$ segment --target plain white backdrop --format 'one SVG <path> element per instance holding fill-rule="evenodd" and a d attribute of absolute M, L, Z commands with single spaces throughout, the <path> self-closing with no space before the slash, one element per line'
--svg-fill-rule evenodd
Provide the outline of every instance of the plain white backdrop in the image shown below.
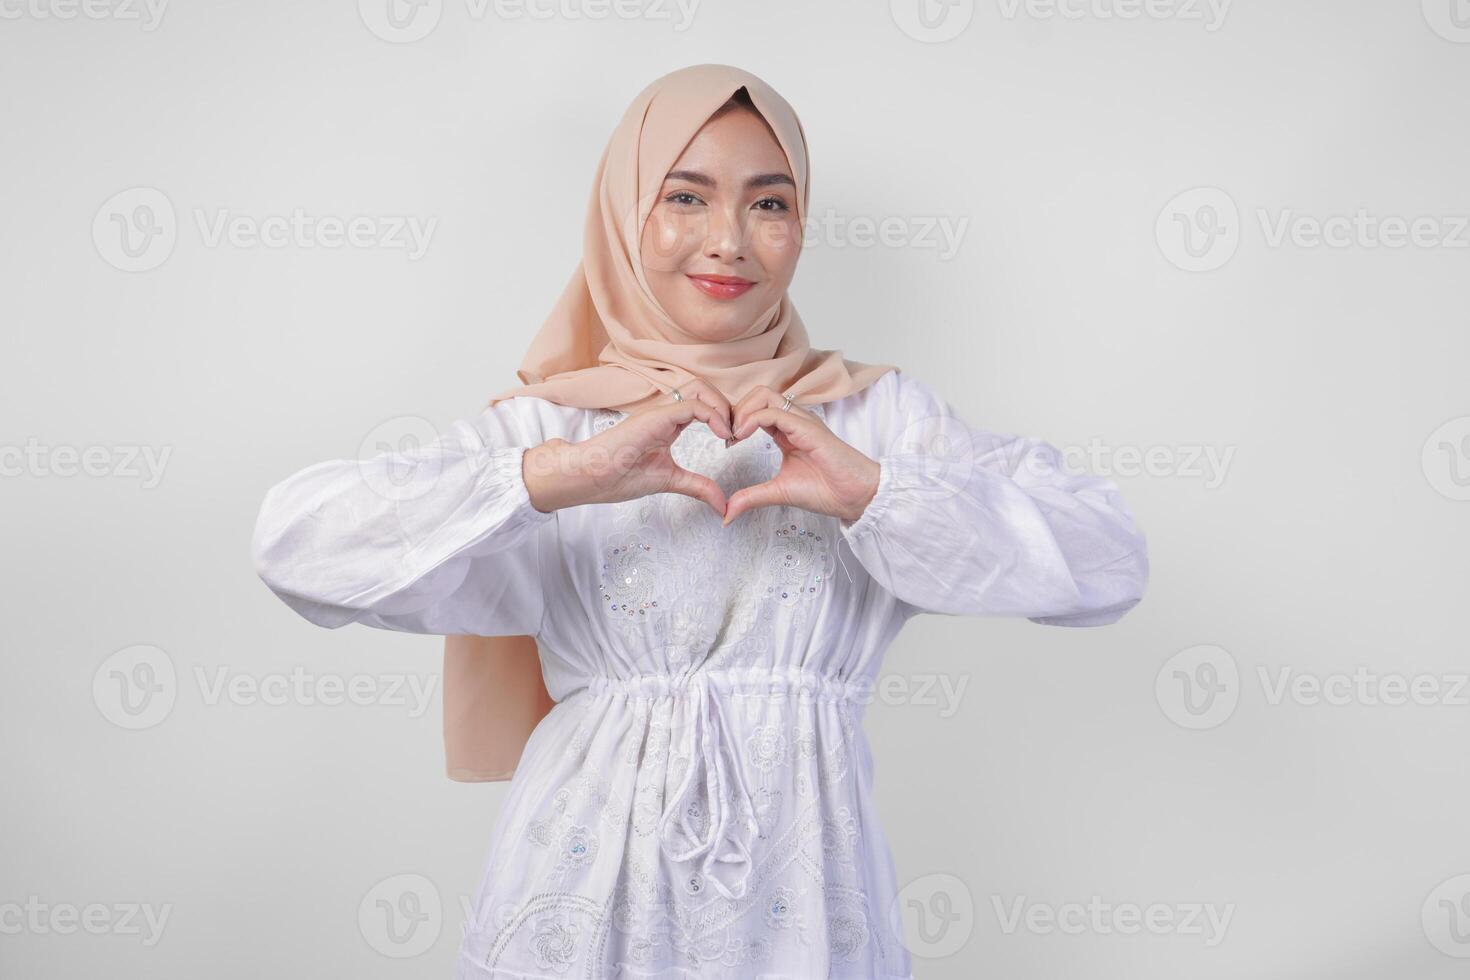
<path fill-rule="evenodd" d="M 254 578 L 248 535 L 265 488 L 311 462 L 373 451 L 479 411 L 488 395 L 512 384 L 521 353 L 573 270 L 597 157 L 624 107 L 655 76 L 692 62 L 731 62 L 761 75 L 796 106 L 811 142 L 814 227 L 792 291 L 815 345 L 902 367 L 939 387 L 972 425 L 1047 438 L 1084 467 L 1116 477 L 1149 540 L 1154 577 L 1144 602 L 1114 627 L 1074 631 L 1014 621 L 921 616 L 890 651 L 891 692 L 868 710 L 879 803 L 898 864 L 918 977 L 1353 980 L 1462 977 L 1470 954 L 1470 695 L 1464 624 L 1470 499 L 1469 184 L 1470 11 L 1461 1 L 1310 3 L 1186 0 L 619 1 L 249 3 L 0 0 L 0 364 L 0 634 L 0 976 L 18 978 L 447 977 L 507 784 L 456 785 L 442 775 L 438 638 L 307 625 Z"/>

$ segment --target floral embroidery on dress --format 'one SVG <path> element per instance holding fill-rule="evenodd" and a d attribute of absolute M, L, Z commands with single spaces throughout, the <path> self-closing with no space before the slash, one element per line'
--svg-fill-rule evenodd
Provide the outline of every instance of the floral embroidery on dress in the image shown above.
<path fill-rule="evenodd" d="M 604 610 L 614 618 L 641 621 L 658 612 L 661 593 L 660 576 L 667 573 L 662 556 L 655 553 L 655 547 L 635 537 L 620 534 L 604 551 L 598 588 Z"/>
<path fill-rule="evenodd" d="M 774 889 L 767 903 L 765 911 L 765 920 L 768 926 L 774 929 L 789 929 L 795 927 L 800 919 L 800 914 L 796 907 L 796 893 L 792 888 L 783 886 Z"/>
<path fill-rule="evenodd" d="M 858 823 L 848 806 L 843 806 L 830 818 L 824 818 L 822 839 L 824 856 L 830 861 L 837 863 L 850 863 L 859 837 Z"/>
<path fill-rule="evenodd" d="M 781 726 L 776 724 L 758 726 L 747 739 L 746 746 L 749 760 L 758 769 L 764 773 L 768 773 L 777 767 L 786 764 L 788 756 L 786 738 Z"/>
<path fill-rule="evenodd" d="M 579 930 L 578 925 L 561 914 L 551 914 L 537 920 L 529 939 L 532 952 L 538 967 L 564 973 L 571 964 L 575 956 Z"/>
<path fill-rule="evenodd" d="M 569 826 L 563 833 L 561 839 L 561 859 L 558 867 L 564 870 L 589 865 L 595 857 L 598 847 L 598 839 L 590 834 L 585 826 Z"/>
<path fill-rule="evenodd" d="M 845 888 L 833 888 L 826 901 L 828 944 L 829 952 L 834 959 L 848 962 L 857 960 L 867 946 L 869 938 L 869 925 L 865 899 L 860 892 Z"/>
<path fill-rule="evenodd" d="M 810 602 L 822 589 L 831 576 L 834 565 L 833 551 L 827 536 L 789 520 L 775 530 L 776 540 L 771 547 L 769 562 L 770 581 L 766 587 L 766 593 L 784 605 L 791 606 L 801 602 Z"/>

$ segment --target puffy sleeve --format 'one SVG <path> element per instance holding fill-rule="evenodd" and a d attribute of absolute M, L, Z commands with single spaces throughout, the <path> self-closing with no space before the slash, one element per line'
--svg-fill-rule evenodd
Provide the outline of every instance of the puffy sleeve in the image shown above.
<path fill-rule="evenodd" d="M 877 492 L 857 522 L 840 521 L 841 533 L 872 578 L 899 599 L 906 613 L 1017 616 L 1048 625 L 1093 626 L 1113 623 L 1141 600 L 1149 575 L 1145 539 L 1112 481 L 1069 469 L 1054 446 L 1033 438 L 994 434 L 968 425 L 928 384 L 894 370 L 874 382 L 865 438 L 881 470 Z"/>
<path fill-rule="evenodd" d="M 530 502 L 522 470 L 523 452 L 545 441 L 530 398 L 518 397 L 498 402 L 475 419 L 456 422 L 431 442 L 392 446 L 372 458 L 333 460 L 312 465 L 268 489 L 254 528 L 251 551 L 257 574 L 279 598 L 310 622 L 333 629 L 353 622 L 384 629 L 430 634 L 537 635 L 544 612 L 540 552 L 555 529 L 554 514 L 537 510 Z"/>

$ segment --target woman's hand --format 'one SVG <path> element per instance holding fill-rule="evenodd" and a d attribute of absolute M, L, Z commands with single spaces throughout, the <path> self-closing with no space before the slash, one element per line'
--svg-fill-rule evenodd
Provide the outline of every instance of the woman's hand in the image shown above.
<path fill-rule="evenodd" d="M 880 474 L 879 464 L 837 437 L 816 415 L 794 404 L 788 409 L 782 410 L 783 396 L 765 385 L 751 390 L 733 409 L 734 438 L 745 439 L 759 428 L 769 433 L 783 453 L 782 467 L 772 480 L 738 490 L 729 499 L 724 514 L 725 526 L 745 511 L 761 506 L 787 505 L 856 522 L 876 493 Z"/>
<path fill-rule="evenodd" d="M 732 434 L 726 410 L 686 393 L 682 401 L 661 404 L 638 412 L 594 437 L 574 444 L 558 437 L 526 451 L 522 462 L 523 474 L 533 507 L 544 512 L 590 503 L 612 503 L 664 492 L 683 494 L 703 500 L 723 517 L 727 502 L 721 488 L 711 479 L 676 465 L 669 448 L 691 421 L 703 420 L 714 432 L 727 440 Z"/>

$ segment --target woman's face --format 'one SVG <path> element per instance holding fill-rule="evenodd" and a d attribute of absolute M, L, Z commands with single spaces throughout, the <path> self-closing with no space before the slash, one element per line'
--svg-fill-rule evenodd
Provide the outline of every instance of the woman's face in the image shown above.
<path fill-rule="evenodd" d="M 802 242 L 796 214 L 797 190 L 784 154 L 763 120 L 749 109 L 737 108 L 705 124 L 667 174 L 642 232 L 641 258 L 645 276 L 656 299 L 680 328 L 706 342 L 722 342 L 738 337 L 782 296 L 793 278 Z"/>

